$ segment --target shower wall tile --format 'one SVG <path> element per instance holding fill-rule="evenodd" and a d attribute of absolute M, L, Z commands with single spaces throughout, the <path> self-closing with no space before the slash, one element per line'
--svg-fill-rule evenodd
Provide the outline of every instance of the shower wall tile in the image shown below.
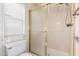
<path fill-rule="evenodd" d="M 25 8 L 24 10 L 25 5 L 23 4 L 16 4 L 18 3 L 10 4 L 6 4 L 8 3 L 4 4 L 4 9 L 5 13 L 10 15 L 16 18 L 18 18 L 24 20 L 25 20 Z"/>
<path fill-rule="evenodd" d="M 7 16 L 5 16 L 5 20 L 6 18 L 5 23 L 5 27 L 6 31 L 5 29 L 5 35 L 11 35 L 14 34 L 12 35 L 17 34 L 23 34 L 24 30 L 23 32 L 23 21 L 21 21 L 11 18 Z"/>
<path fill-rule="evenodd" d="M 17 55 L 17 52 L 19 54 L 25 51 L 26 51 L 26 42 L 24 34 L 25 36 L 25 4 L 19 4 L 15 3 L 11 4 L 6 3 L 5 5 L 4 3 L 4 10 L 5 24 L 5 34 L 4 32 L 5 36 L 6 45 L 9 44 L 7 45 L 13 47 L 12 48 L 12 50 L 8 50 L 8 48 L 7 51 L 7 55 L 12 55 L 10 54 L 15 55 Z M 21 42 L 22 42 L 24 39 L 25 43 L 20 44 L 16 43 L 20 41 Z M 6 46 L 7 49 L 8 47 Z M 22 49 L 20 48 L 22 47 Z M 12 45 L 13 46 L 11 46 L 11 45 Z M 15 45 L 15 46 L 14 47 L 14 45 Z M 22 45 L 23 45 L 24 46 L 22 46 Z M 21 49 L 21 50 L 20 51 L 20 49 Z M 16 52 L 15 53 L 15 51 L 16 51 Z"/>
<path fill-rule="evenodd" d="M 25 35 L 16 35 L 18 36 L 14 35 L 12 36 L 5 36 L 6 42 L 6 43 L 10 43 L 18 41 L 25 40 Z"/>
<path fill-rule="evenodd" d="M 4 28 L 3 23 L 4 25 L 3 20 L 4 20 L 3 17 L 4 16 L 3 13 L 3 5 L 4 4 L 0 3 L 0 56 L 5 55 L 4 46 L 3 41 L 4 43 Z"/>
<path fill-rule="evenodd" d="M 6 45 L 7 47 L 7 55 L 12 56 L 16 56 L 21 54 L 26 51 L 26 40 L 21 40 L 23 41 L 19 41 L 12 43 L 10 43 Z"/>

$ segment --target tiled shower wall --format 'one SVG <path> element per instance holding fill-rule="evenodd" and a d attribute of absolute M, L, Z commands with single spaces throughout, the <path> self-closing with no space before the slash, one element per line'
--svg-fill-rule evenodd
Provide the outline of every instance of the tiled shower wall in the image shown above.
<path fill-rule="evenodd" d="M 3 4 L 0 4 L 0 55 L 4 55 L 4 51 L 3 53 L 4 49 L 4 25 L 3 21 L 4 23 L 3 16 Z"/>
<path fill-rule="evenodd" d="M 13 4 L 9 4 L 5 3 L 6 4 L 0 4 L 0 34 L 1 32 L 0 37 L 0 46 L 1 44 L 0 49 L 0 55 L 12 55 L 13 54 L 14 55 L 18 55 L 22 53 L 23 52 L 27 51 L 28 44 L 25 43 L 28 41 L 28 36 L 26 38 L 26 35 L 28 35 L 28 27 L 26 28 L 24 28 L 27 26 L 28 22 L 27 23 L 28 20 L 25 21 L 25 4 L 16 4 L 18 3 Z M 13 49 L 11 48 L 15 46 L 19 48 L 16 49 L 20 49 L 18 50 Z M 25 22 L 26 22 L 26 26 L 25 27 Z M 28 19 L 27 15 L 26 18 L 27 19 Z M 20 46 L 20 47 L 17 46 L 21 45 Z M 14 51 L 14 52 L 11 51 L 15 50 Z M 17 43 L 20 42 L 22 43 Z M 22 44 L 23 41 L 23 46 Z M 27 12 L 26 14 L 28 14 Z M 26 31 L 24 30 L 26 29 Z M 12 54 L 10 54 L 11 52 Z M 20 51 L 22 52 L 19 52 Z M 16 51 L 16 54 L 15 53 Z"/>

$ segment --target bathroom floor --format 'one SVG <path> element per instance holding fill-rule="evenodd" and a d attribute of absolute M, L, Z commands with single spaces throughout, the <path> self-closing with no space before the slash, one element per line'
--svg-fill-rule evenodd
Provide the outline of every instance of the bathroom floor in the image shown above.
<path fill-rule="evenodd" d="M 19 56 L 38 56 L 32 53 L 24 53 Z"/>

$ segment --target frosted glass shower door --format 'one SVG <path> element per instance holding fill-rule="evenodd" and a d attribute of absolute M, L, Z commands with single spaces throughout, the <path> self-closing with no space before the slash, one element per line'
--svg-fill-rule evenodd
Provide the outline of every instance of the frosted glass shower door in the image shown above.
<path fill-rule="evenodd" d="M 48 44 L 47 49 L 47 53 L 48 55 L 52 55 L 53 56 L 54 55 L 56 56 L 59 55 L 57 56 L 62 55 L 60 56 L 65 55 L 70 55 L 71 46 L 72 38 L 72 26 L 68 27 L 66 25 L 65 21 L 67 20 L 66 17 L 67 13 L 66 15 L 67 11 L 67 7 L 69 6 L 65 5 L 53 4 L 50 4 L 48 7 L 48 19 L 47 23 L 48 21 L 47 29 L 48 27 L 48 31 L 47 34 L 48 32 L 47 37 L 47 46 Z M 70 16 L 68 16 L 68 20 L 70 20 Z M 69 8 L 68 11 L 70 10 Z"/>
<path fill-rule="evenodd" d="M 30 26 L 31 24 L 30 29 L 31 30 L 30 37 L 30 51 L 36 54 L 41 55 L 45 55 L 45 47 L 46 49 L 45 45 L 46 31 L 46 25 L 45 25 L 47 18 L 47 7 L 43 8 L 39 8 L 34 10 L 31 10 L 30 15 L 30 19 L 31 17 L 30 22 Z"/>

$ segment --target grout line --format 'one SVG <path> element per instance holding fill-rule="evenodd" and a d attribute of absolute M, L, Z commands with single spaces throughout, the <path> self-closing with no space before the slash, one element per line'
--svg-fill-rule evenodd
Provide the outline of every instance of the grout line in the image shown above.
<path fill-rule="evenodd" d="M 24 20 L 17 18 L 11 15 L 5 13 L 4 16 L 7 16 L 15 20 L 22 21 L 23 23 Z"/>

